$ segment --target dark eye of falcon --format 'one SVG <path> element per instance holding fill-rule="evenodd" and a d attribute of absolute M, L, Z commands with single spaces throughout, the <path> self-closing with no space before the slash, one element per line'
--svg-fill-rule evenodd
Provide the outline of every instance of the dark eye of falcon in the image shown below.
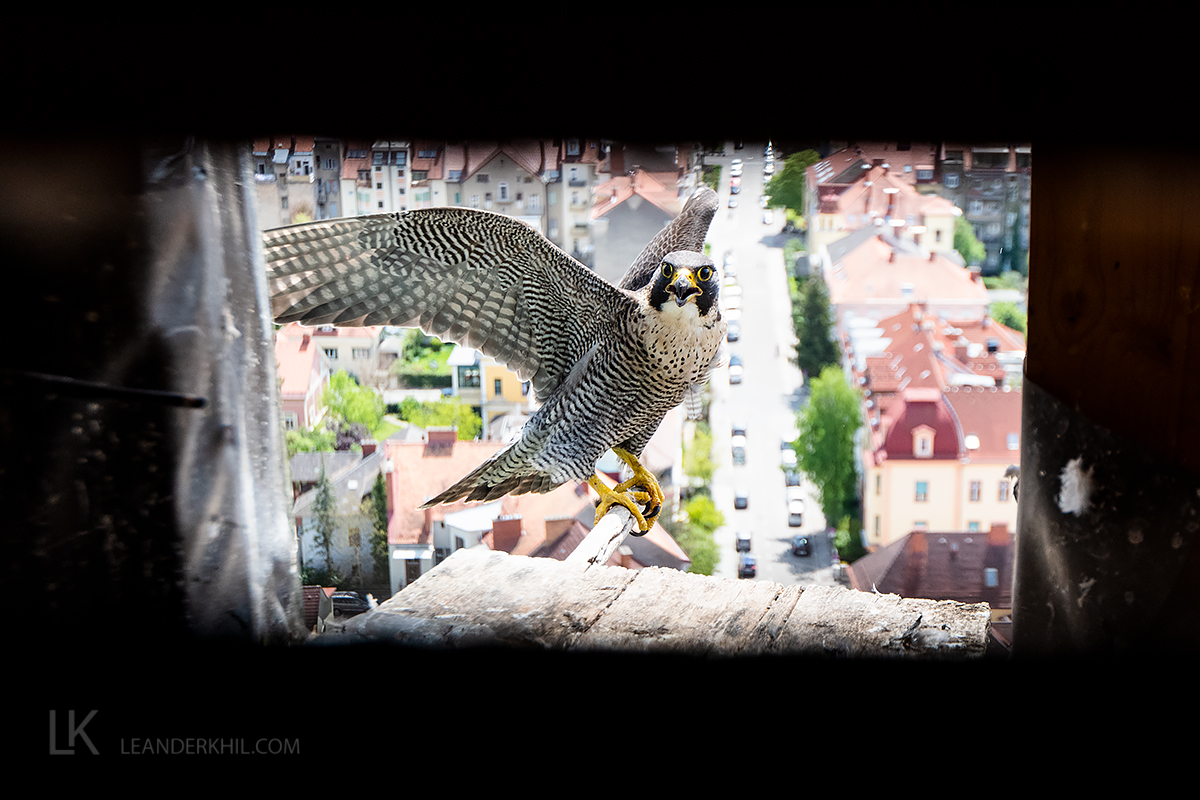
<path fill-rule="evenodd" d="M 674 267 L 667 263 L 663 263 L 661 268 L 663 276 L 669 279 L 673 276 L 674 272 Z"/>
<path fill-rule="evenodd" d="M 701 281 L 708 281 L 712 276 L 712 271 L 710 267 L 704 266 L 698 271 L 698 276 Z"/>

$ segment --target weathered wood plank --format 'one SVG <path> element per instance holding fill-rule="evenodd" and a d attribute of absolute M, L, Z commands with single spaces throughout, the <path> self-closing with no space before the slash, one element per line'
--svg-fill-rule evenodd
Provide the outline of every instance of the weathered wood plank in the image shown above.
<path fill-rule="evenodd" d="M 372 640 L 441 649 L 496 645 L 588 652 L 631 652 L 721 657 L 767 654 L 955 658 L 981 656 L 986 648 L 989 614 L 988 605 L 903 599 L 833 587 L 802 587 L 697 575 L 657 567 L 640 570 L 508 555 L 478 548 L 459 551 L 379 607 L 318 638 L 324 643 Z"/>

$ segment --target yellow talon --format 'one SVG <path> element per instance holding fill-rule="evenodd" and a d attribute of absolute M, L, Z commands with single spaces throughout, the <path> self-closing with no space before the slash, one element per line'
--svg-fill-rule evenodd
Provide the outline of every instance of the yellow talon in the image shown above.
<path fill-rule="evenodd" d="M 637 524 L 641 535 L 648 532 L 661 512 L 664 501 L 664 496 L 655 477 L 641 465 L 637 458 L 627 451 L 620 448 L 614 448 L 614 452 L 633 470 L 633 477 L 610 490 L 594 475 L 587 480 L 600 497 L 597 507 L 596 522 L 598 523 L 611 506 L 620 505 L 629 510 Z M 644 514 L 638 503 L 647 505 L 648 513 Z M 636 485 L 646 491 L 633 490 Z"/>

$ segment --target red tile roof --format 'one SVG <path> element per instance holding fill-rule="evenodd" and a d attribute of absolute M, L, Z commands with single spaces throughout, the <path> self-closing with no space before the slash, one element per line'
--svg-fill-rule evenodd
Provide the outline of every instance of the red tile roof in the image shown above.
<path fill-rule="evenodd" d="M 872 236 L 865 242 L 847 253 L 827 277 L 830 289 L 831 302 L 835 305 L 866 304 L 900 300 L 906 296 L 902 285 L 912 284 L 912 297 L 919 302 L 937 303 L 956 302 L 986 307 L 988 300 L 987 289 L 983 284 L 972 279 L 970 271 L 941 255 L 924 256 L 897 251 L 879 236 Z"/>
<path fill-rule="evenodd" d="M 277 335 L 275 343 L 275 355 L 277 366 L 277 373 L 281 379 L 280 392 L 282 397 L 301 398 L 306 396 L 309 388 L 312 373 L 320 368 L 320 359 L 325 359 L 321 349 L 311 340 L 306 344 L 301 337 L 293 338 Z"/>
<path fill-rule="evenodd" d="M 611 210 L 635 195 L 642 197 L 672 216 L 678 216 L 682 209 L 683 204 L 679 197 L 676 186 L 677 178 L 673 173 L 649 173 L 638 170 L 631 176 L 623 175 L 611 178 L 595 187 L 595 202 L 590 213 L 591 219 L 602 217 Z"/>
<path fill-rule="evenodd" d="M 1015 534 L 1010 533 L 1004 523 L 994 524 L 989 531 L 971 532 L 913 532 L 877 551 L 855 561 L 849 568 L 851 587 L 861 591 L 872 591 L 904 597 L 956 601 L 966 603 L 986 602 L 994 609 L 1011 609 L 1015 545 Z M 996 569 L 995 586 L 987 586 L 985 569 Z"/>
<path fill-rule="evenodd" d="M 1021 427 L 1022 393 L 1018 390 L 1006 390 L 998 388 L 962 386 L 949 388 L 944 396 L 956 415 L 963 437 L 976 436 L 980 445 L 977 449 L 965 448 L 965 455 L 975 461 L 980 460 L 1018 462 L 1020 457 L 1019 446 Z M 1017 449 L 1009 448 L 1008 438 L 1011 434 L 1016 436 Z"/>

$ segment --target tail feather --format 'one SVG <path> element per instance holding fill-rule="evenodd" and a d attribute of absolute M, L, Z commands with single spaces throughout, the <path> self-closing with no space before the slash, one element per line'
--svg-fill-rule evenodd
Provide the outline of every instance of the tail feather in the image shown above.
<path fill-rule="evenodd" d="M 463 500 L 470 501 L 490 501 L 510 494 L 547 493 L 562 483 L 556 483 L 550 475 L 531 466 L 526 450 L 536 450 L 536 444 L 521 439 L 496 454 L 467 475 L 442 492 L 422 504 L 422 509 Z"/>

